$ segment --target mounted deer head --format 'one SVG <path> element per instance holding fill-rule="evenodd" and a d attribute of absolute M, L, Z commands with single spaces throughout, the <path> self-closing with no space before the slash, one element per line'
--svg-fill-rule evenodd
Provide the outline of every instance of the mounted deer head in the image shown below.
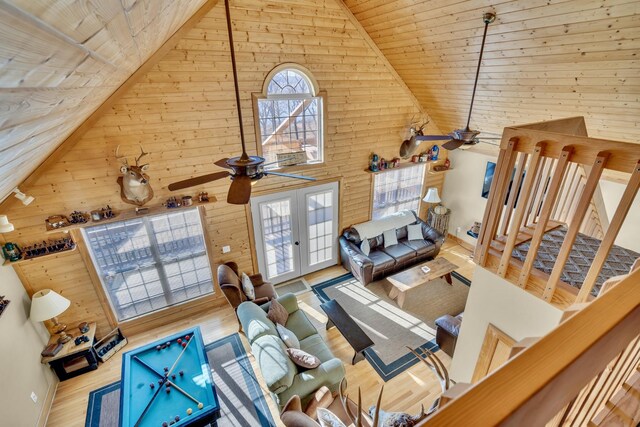
<path fill-rule="evenodd" d="M 400 154 L 402 158 L 407 158 L 411 156 L 416 150 L 420 144 L 422 142 L 415 137 L 424 135 L 424 129 L 429 123 L 428 118 L 426 121 L 419 125 L 415 122 L 412 122 L 410 129 L 410 139 L 403 141 L 400 150 Z"/>
<path fill-rule="evenodd" d="M 149 167 L 149 163 L 140 165 L 140 160 L 149 153 L 144 152 L 142 145 L 140 143 L 140 155 L 135 160 L 135 165 L 129 165 L 126 156 L 119 155 L 119 146 L 116 148 L 115 157 L 122 162 L 120 171 L 123 175 L 119 177 L 117 181 L 121 189 L 121 197 L 124 202 L 139 206 L 143 205 L 153 198 L 153 191 L 149 183 L 149 176 L 145 173 Z"/>

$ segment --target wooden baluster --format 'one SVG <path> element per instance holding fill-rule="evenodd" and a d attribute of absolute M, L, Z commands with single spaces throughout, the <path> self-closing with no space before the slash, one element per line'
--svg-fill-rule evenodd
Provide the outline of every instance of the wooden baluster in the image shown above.
<path fill-rule="evenodd" d="M 531 204 L 531 209 L 527 220 L 525 218 L 524 227 L 527 227 L 536 223 L 539 210 L 543 200 L 544 200 L 548 179 L 554 166 L 554 159 L 550 158 L 545 158 L 545 166 L 541 171 L 537 189 L 534 200 Z"/>
<path fill-rule="evenodd" d="M 520 153 L 516 175 L 512 186 L 504 216 L 499 234 L 502 236 L 506 235 L 513 212 L 515 208 L 517 196 L 518 196 L 520 186 L 528 158 L 528 153 Z M 522 203 L 521 199 L 519 203 Z"/>
<path fill-rule="evenodd" d="M 566 199 L 568 181 L 570 176 L 573 169 L 576 165 L 576 163 L 570 163 L 567 170 L 567 173 L 565 173 L 559 194 L 558 200 L 554 207 L 551 218 L 554 220 L 558 220 L 558 212 L 561 205 Z"/>
<path fill-rule="evenodd" d="M 605 262 L 632 204 L 637 194 L 640 184 L 640 160 L 634 170 L 607 230 L 586 276 L 575 302 L 585 302 L 592 290 L 596 282 L 598 276 Z"/>
<path fill-rule="evenodd" d="M 476 251 L 478 255 L 476 263 L 481 266 L 485 265 L 487 253 L 496 233 L 498 225 L 498 221 L 501 215 L 511 174 L 515 163 L 516 157 L 514 149 L 518 140 L 511 139 L 508 143 L 503 159 L 498 165 L 498 170 L 491 187 L 491 192 L 485 212 L 489 211 L 488 217 L 482 225 L 484 231 L 483 236 L 483 240 L 479 248 L 479 253 Z M 497 203 L 492 196 L 497 197 Z"/>
<path fill-rule="evenodd" d="M 576 177 L 580 178 L 579 177 L 578 170 L 580 166 L 576 163 L 571 173 L 570 179 L 567 182 L 567 186 L 563 190 L 564 194 L 564 198 L 561 206 L 556 217 L 560 221 L 566 223 L 567 221 L 567 204 L 572 198 L 575 194 Z"/>
<path fill-rule="evenodd" d="M 498 275 L 505 277 L 513 249 L 518 235 L 521 222 L 525 214 L 525 210 L 527 209 L 528 201 L 532 196 L 532 190 L 540 164 L 541 152 L 545 144 L 541 142 L 536 145 L 530 160 L 525 176 L 525 178 L 521 192 L 520 201 L 513 216 L 505 244 L 505 246 L 498 269 Z"/>
<path fill-rule="evenodd" d="M 560 188 L 561 183 L 566 171 L 570 156 L 573 151 L 571 145 L 563 148 L 559 158 L 550 184 L 543 202 L 539 218 L 534 233 L 530 242 L 528 251 L 518 280 L 518 284 L 521 288 L 525 288 L 529 278 L 533 264 L 544 235 L 553 207 L 556 203 L 556 199 Z"/>
<path fill-rule="evenodd" d="M 537 200 L 541 180 L 547 165 L 548 158 L 544 157 L 543 156 L 540 167 L 537 171 L 535 179 L 535 185 L 533 189 L 530 197 L 525 215 L 522 219 L 520 226 L 522 228 L 526 227 L 534 205 L 536 198 Z"/>
<path fill-rule="evenodd" d="M 604 152 L 600 152 L 596 158 L 595 162 L 589 175 L 583 191 L 576 206 L 575 212 L 572 218 L 559 253 L 548 281 L 547 286 L 543 294 L 543 299 L 550 301 L 560 280 L 561 275 L 572 248 L 573 244 L 590 203 L 609 155 L 609 153 Z"/>

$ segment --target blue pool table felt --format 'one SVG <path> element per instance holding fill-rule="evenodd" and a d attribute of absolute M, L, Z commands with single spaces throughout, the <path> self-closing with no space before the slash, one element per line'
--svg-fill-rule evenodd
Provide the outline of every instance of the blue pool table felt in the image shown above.
<path fill-rule="evenodd" d="M 179 416 L 180 420 L 174 423 L 172 427 L 186 426 L 195 423 L 200 424 L 206 419 L 210 421 L 218 414 L 220 407 L 218 402 L 199 326 L 167 337 L 150 344 L 125 353 L 122 360 L 121 399 L 120 405 L 121 427 L 135 426 L 153 396 L 157 394 L 146 413 L 138 425 L 140 427 L 161 427 L 163 422 L 175 421 L 175 417 Z M 165 390 L 166 386 L 158 383 L 160 376 L 133 357 L 135 356 L 163 376 L 165 366 L 170 370 L 184 349 L 177 341 L 178 337 L 183 340 L 186 335 L 191 336 L 191 341 L 172 372 L 176 377 L 174 381 L 170 375 L 168 379 L 204 405 L 202 409 L 198 409 L 198 404 L 172 386 L 168 395 Z M 170 346 L 160 350 L 155 347 L 170 342 Z M 187 408 L 192 408 L 192 415 L 187 414 Z M 154 388 L 150 387 L 151 382 L 155 384 Z M 183 371 L 184 375 L 180 376 L 179 371 Z"/>

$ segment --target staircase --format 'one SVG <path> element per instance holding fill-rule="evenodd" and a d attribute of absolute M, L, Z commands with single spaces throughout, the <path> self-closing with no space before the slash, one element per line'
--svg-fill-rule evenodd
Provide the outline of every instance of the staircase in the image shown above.
<path fill-rule="evenodd" d="M 605 406 L 593 419 L 588 425 L 591 427 L 627 426 L 632 427 L 639 425 L 640 421 L 640 366 L 637 366 L 634 372 L 623 384 L 613 396 L 605 405 Z"/>

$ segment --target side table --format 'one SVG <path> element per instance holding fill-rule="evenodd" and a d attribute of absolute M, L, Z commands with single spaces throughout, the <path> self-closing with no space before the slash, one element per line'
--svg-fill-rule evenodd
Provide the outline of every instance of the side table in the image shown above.
<path fill-rule="evenodd" d="M 62 349 L 54 356 L 41 358 L 41 363 L 48 363 L 57 375 L 60 381 L 64 381 L 87 372 L 98 368 L 98 362 L 97 355 L 93 347 L 95 341 L 96 323 L 90 323 L 88 332 L 83 334 L 89 338 L 89 342 L 84 342 L 79 345 L 75 344 L 74 339 L 64 344 Z M 57 342 L 57 335 L 53 335 L 50 339 L 48 344 L 53 344 Z"/>

